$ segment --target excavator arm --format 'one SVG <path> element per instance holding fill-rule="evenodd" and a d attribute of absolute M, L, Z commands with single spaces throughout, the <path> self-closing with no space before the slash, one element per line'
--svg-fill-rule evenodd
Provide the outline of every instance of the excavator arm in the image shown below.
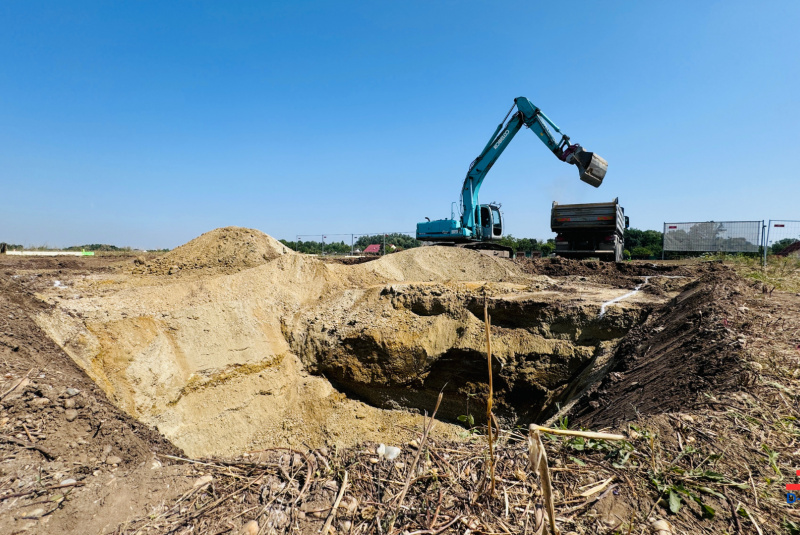
<path fill-rule="evenodd" d="M 478 193 L 486 175 L 508 145 L 523 126 L 527 126 L 560 160 L 575 165 L 579 168 L 581 180 L 595 187 L 600 187 L 607 170 L 607 162 L 593 153 L 586 152 L 579 144 L 569 145 L 570 138 L 562 133 L 554 123 L 525 97 L 518 97 L 504 120 L 500 124 L 481 153 L 472 163 L 463 184 L 461 193 L 462 207 L 462 225 L 467 228 L 474 228 L 478 217 Z M 550 128 L 562 136 L 558 142 L 551 132 Z M 512 115 L 513 107 L 517 107 L 517 112 Z M 509 114 L 511 117 L 506 124 Z"/>

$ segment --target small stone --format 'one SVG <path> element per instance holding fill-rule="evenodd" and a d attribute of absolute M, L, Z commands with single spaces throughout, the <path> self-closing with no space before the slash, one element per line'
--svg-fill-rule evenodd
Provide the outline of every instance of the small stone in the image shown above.
<path fill-rule="evenodd" d="M 64 486 L 69 485 L 73 485 L 78 482 L 74 479 L 68 478 L 70 479 L 65 479 L 61 481 L 60 485 Z"/>
<path fill-rule="evenodd" d="M 64 408 L 67 409 L 74 409 L 76 404 L 74 399 L 66 399 L 64 402 Z"/>
<path fill-rule="evenodd" d="M 122 459 L 120 457 L 116 456 L 108 456 L 106 459 L 106 464 L 113 465 L 118 465 L 122 463 Z"/>
<path fill-rule="evenodd" d="M 28 514 L 23 517 L 26 518 L 40 518 L 44 513 L 44 509 L 42 508 L 37 508 Z"/>
<path fill-rule="evenodd" d="M 71 387 L 66 389 L 66 394 L 71 397 L 78 395 L 80 392 L 79 390 Z"/>
<path fill-rule="evenodd" d="M 40 407 L 45 407 L 49 405 L 51 401 L 48 398 L 44 397 L 38 397 L 33 399 L 30 403 L 31 406 Z"/>
<path fill-rule="evenodd" d="M 259 529 L 259 525 L 255 520 L 251 520 L 244 524 L 240 531 L 240 535 L 258 535 Z"/>
<path fill-rule="evenodd" d="M 65 417 L 67 421 L 71 422 L 75 420 L 78 416 L 78 411 L 74 409 L 69 409 L 65 411 Z"/>

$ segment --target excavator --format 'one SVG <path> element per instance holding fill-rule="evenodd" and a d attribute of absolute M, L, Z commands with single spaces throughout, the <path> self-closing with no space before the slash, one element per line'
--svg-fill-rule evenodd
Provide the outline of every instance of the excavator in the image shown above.
<path fill-rule="evenodd" d="M 607 170 L 607 162 L 599 156 L 585 150 L 578 144 L 570 144 L 570 139 L 537 107 L 524 97 L 519 96 L 478 157 L 471 163 L 462 187 L 460 217 L 456 218 L 453 210 L 450 219 L 429 220 L 417 224 L 416 239 L 434 245 L 445 245 L 474 249 L 493 256 L 510 257 L 512 250 L 497 243 L 503 236 L 503 220 L 499 203 L 479 204 L 478 199 L 479 190 L 487 174 L 508 145 L 523 126 L 528 127 L 560 160 L 577 167 L 582 181 L 596 187 L 601 185 Z M 562 136 L 557 141 L 550 128 Z"/>

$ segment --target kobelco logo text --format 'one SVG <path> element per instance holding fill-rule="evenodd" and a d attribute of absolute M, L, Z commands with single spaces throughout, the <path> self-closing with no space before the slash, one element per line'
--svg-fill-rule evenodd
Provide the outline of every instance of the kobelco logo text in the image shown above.
<path fill-rule="evenodd" d="M 509 130 L 506 130 L 494 145 L 492 148 L 496 150 L 502 142 L 509 134 Z"/>

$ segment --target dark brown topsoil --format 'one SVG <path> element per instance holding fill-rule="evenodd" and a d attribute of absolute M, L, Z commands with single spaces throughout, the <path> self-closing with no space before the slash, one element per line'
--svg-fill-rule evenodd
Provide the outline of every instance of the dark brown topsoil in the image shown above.
<path fill-rule="evenodd" d="M 557 257 L 533 259 L 517 259 L 513 260 L 527 273 L 555 277 L 570 277 L 587 279 L 600 283 L 623 288 L 632 288 L 641 283 L 646 276 L 688 277 L 695 278 L 702 274 L 721 270 L 726 271 L 730 270 L 720 262 L 715 261 L 690 264 L 664 263 L 655 263 L 643 261 L 624 262 L 618 263 L 593 260 L 579 260 Z"/>
<path fill-rule="evenodd" d="M 709 272 L 686 286 L 682 292 L 648 317 L 645 323 L 633 329 L 617 347 L 610 372 L 597 388 L 580 402 L 573 412 L 578 423 L 591 428 L 614 426 L 636 419 L 638 415 L 658 414 L 689 409 L 696 403 L 704 403 L 703 393 L 731 390 L 746 378 L 742 375 L 744 357 L 741 350 L 746 340 L 735 328 L 743 314 L 745 300 L 755 295 L 754 288 L 728 268 Z"/>
<path fill-rule="evenodd" d="M 152 463 L 159 462 L 156 454 L 181 455 L 180 451 L 155 431 L 127 416 L 110 403 L 104 393 L 88 377 L 33 321 L 34 316 L 48 306 L 33 295 L 37 289 L 53 285 L 62 278 L 111 269 L 118 257 L 85 259 L 75 258 L 17 258 L 0 255 L 0 434 L 0 533 L 105 533 L 135 514 L 144 512 L 147 501 L 162 495 L 171 495 L 180 485 L 170 487 L 162 481 L 153 479 Z M 59 489 L 51 489 L 70 479 L 75 484 Z M 64 494 L 69 494 L 70 506 L 64 507 Z"/>

